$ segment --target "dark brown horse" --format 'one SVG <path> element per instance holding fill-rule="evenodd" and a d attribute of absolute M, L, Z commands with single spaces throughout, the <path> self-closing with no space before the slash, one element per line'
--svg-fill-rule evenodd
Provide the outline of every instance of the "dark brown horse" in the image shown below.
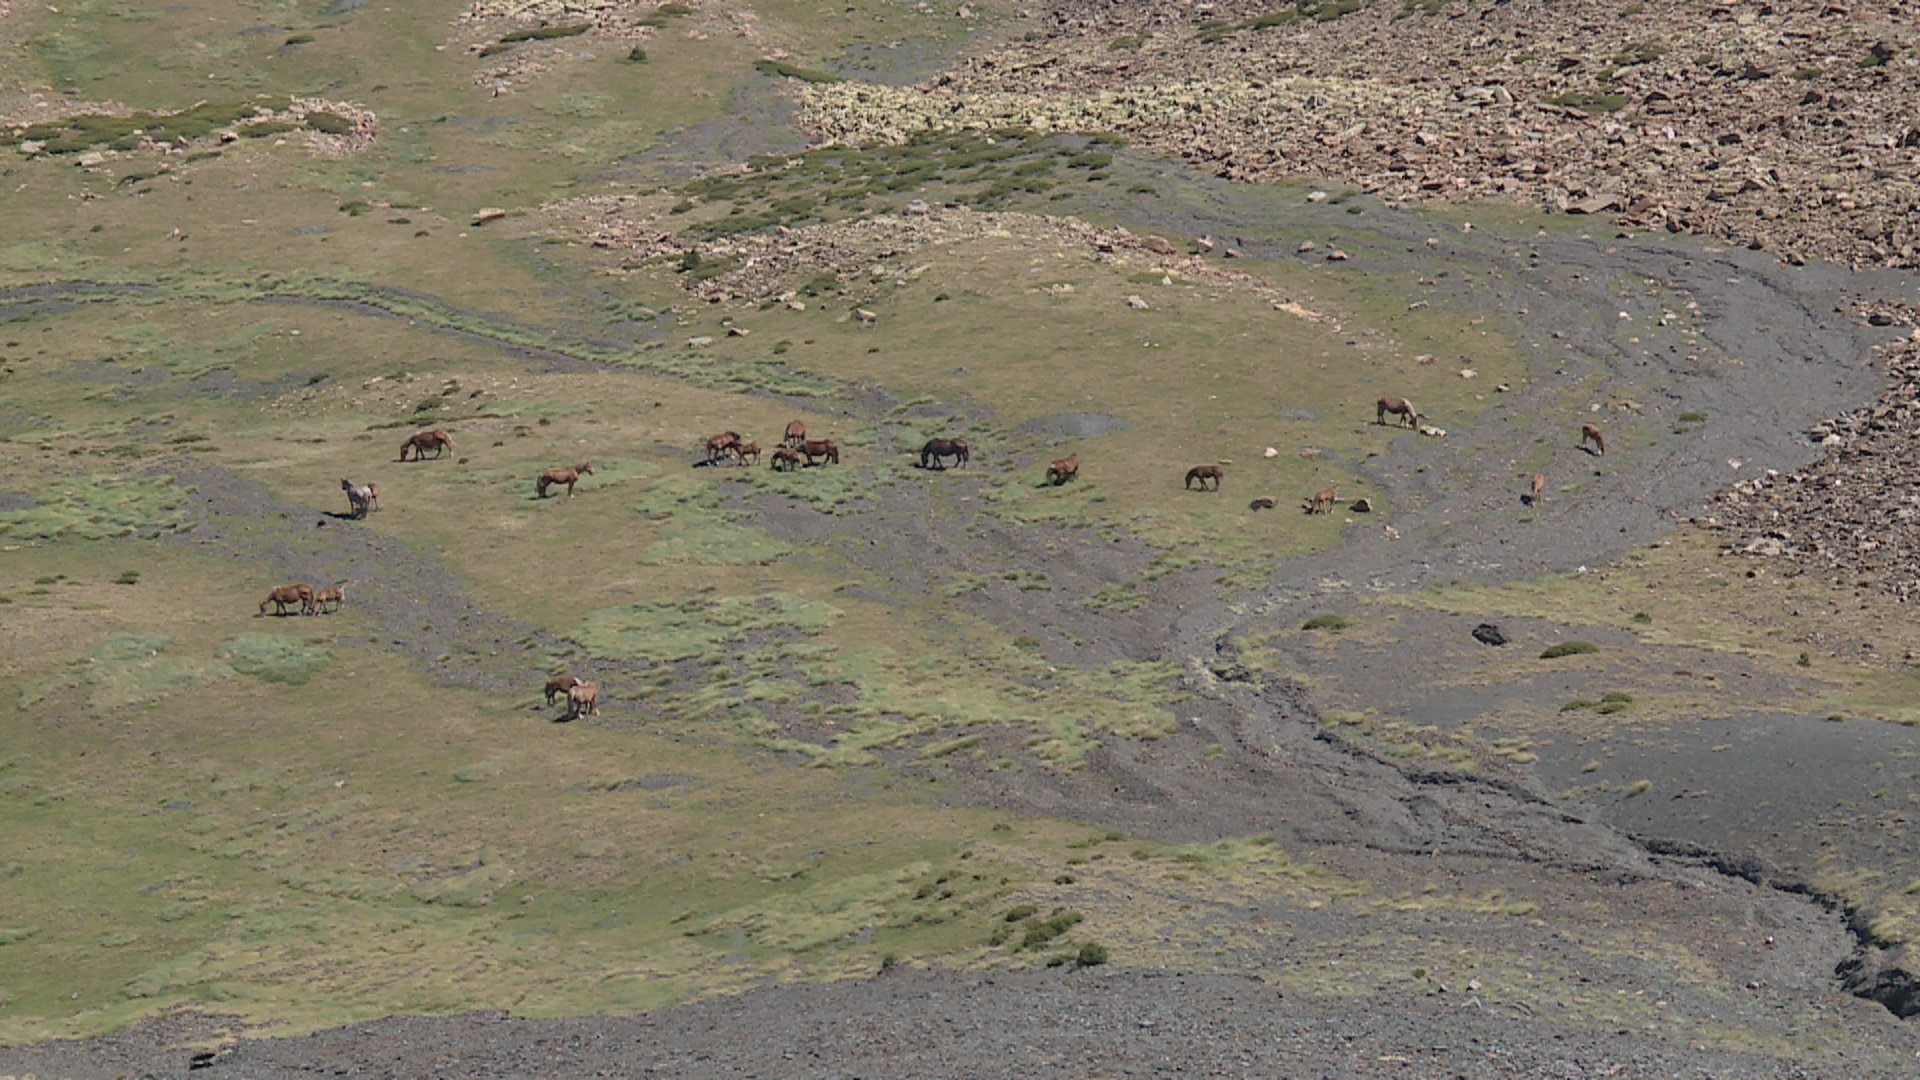
<path fill-rule="evenodd" d="M 538 478 L 536 486 L 537 497 L 544 498 L 550 486 L 564 484 L 567 488 L 569 498 L 573 497 L 573 487 L 581 475 L 592 475 L 593 471 L 590 462 L 583 462 L 570 468 L 550 468 L 542 472 Z"/>
<path fill-rule="evenodd" d="M 782 445 L 793 447 L 805 441 L 806 437 L 806 426 L 804 421 L 796 419 L 787 425 Z"/>
<path fill-rule="evenodd" d="M 802 459 L 799 452 L 789 447 L 775 448 L 771 455 L 771 468 L 777 471 L 785 471 L 802 466 Z"/>
<path fill-rule="evenodd" d="M 1592 443 L 1596 448 L 1595 452 L 1596 456 L 1603 456 L 1606 452 L 1606 443 L 1604 435 L 1599 427 L 1593 424 L 1585 424 L 1582 428 L 1581 448 L 1586 449 L 1588 443 Z"/>
<path fill-rule="evenodd" d="M 566 694 L 575 687 L 581 684 L 581 680 L 569 674 L 556 676 L 549 679 L 545 685 L 545 695 L 548 706 L 554 704 L 557 698 Z"/>
<path fill-rule="evenodd" d="M 1212 489 L 1217 491 L 1223 476 L 1223 471 L 1219 465 L 1200 465 L 1192 468 L 1186 473 L 1185 484 L 1188 489 L 1192 489 L 1194 482 L 1198 480 L 1202 491 L 1208 490 L 1208 481 L 1212 481 Z"/>
<path fill-rule="evenodd" d="M 726 431 L 708 437 L 705 442 L 706 463 L 711 464 L 716 462 L 743 439 L 738 432 Z"/>
<path fill-rule="evenodd" d="M 815 458 L 821 458 L 832 464 L 840 464 L 840 451 L 839 444 L 830 438 L 818 440 L 806 440 L 799 447 L 800 453 L 807 459 L 806 463 L 810 466 L 816 464 Z"/>
<path fill-rule="evenodd" d="M 446 431 L 439 429 L 434 429 L 419 432 L 409 437 L 401 446 L 400 461 L 407 461 L 409 451 L 413 452 L 415 460 L 424 460 L 424 454 L 429 449 L 434 450 L 436 458 L 453 448 L 453 442 Z"/>
<path fill-rule="evenodd" d="M 970 459 L 970 446 L 962 436 L 952 438 L 933 438 L 926 442 L 921 451 L 921 468 L 945 469 L 942 458 L 953 457 L 957 466 L 965 466 Z"/>
<path fill-rule="evenodd" d="M 1404 418 L 1406 427 L 1417 428 L 1422 417 L 1413 403 L 1404 398 L 1390 395 L 1379 398 L 1376 404 L 1376 424 L 1384 424 L 1384 417 L 1389 414 Z"/>
<path fill-rule="evenodd" d="M 312 614 L 314 610 L 314 591 L 311 585 L 304 583 L 297 583 L 272 589 L 259 606 L 259 615 L 264 616 L 269 605 L 275 606 L 275 615 L 284 615 L 288 606 L 299 603 L 301 614 Z"/>
<path fill-rule="evenodd" d="M 1046 476 L 1047 482 L 1054 486 L 1058 486 L 1076 478 L 1080 464 L 1079 456 L 1075 453 L 1063 458 L 1052 461 L 1047 470 Z"/>

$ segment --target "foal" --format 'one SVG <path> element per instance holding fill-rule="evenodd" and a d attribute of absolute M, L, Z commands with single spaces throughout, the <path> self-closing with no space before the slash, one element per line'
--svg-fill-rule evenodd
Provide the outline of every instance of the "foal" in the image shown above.
<path fill-rule="evenodd" d="M 1581 448 L 1585 449 L 1590 441 L 1597 449 L 1596 456 L 1603 456 L 1606 452 L 1606 444 L 1604 435 L 1598 426 L 1590 423 L 1582 426 Z"/>
<path fill-rule="evenodd" d="M 1337 492 L 1335 487 L 1329 486 L 1312 495 L 1306 502 L 1306 513 L 1311 514 L 1330 512 L 1337 499 Z"/>
<path fill-rule="evenodd" d="M 1061 459 L 1057 459 L 1050 463 L 1046 474 L 1047 482 L 1054 486 L 1058 486 L 1076 478 L 1080 463 L 1079 456 L 1075 453 Z"/>
<path fill-rule="evenodd" d="M 582 681 L 567 689 L 568 710 L 563 719 L 571 720 L 583 715 L 597 715 L 597 706 L 599 693 L 597 683 Z"/>

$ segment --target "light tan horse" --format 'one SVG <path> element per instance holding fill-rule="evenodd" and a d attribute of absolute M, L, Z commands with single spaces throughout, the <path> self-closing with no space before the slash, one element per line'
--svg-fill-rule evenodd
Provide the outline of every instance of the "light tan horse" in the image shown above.
<path fill-rule="evenodd" d="M 370 485 L 357 485 L 347 478 L 342 478 L 340 482 L 343 491 L 347 494 L 350 504 L 350 516 L 357 518 L 364 518 L 372 508 L 377 496 L 377 489 Z"/>
<path fill-rule="evenodd" d="M 1603 456 L 1606 452 L 1606 443 L 1604 435 L 1600 428 L 1596 425 L 1588 423 L 1582 426 L 1581 448 L 1585 449 L 1590 442 L 1597 448 L 1596 456 Z"/>
<path fill-rule="evenodd" d="M 597 715 L 599 689 L 596 683 L 581 681 L 567 690 L 568 710 L 564 719 L 571 720 L 583 715 Z"/>
<path fill-rule="evenodd" d="M 1376 404 L 1376 424 L 1384 424 L 1384 417 L 1389 414 L 1404 418 L 1406 427 L 1417 428 L 1422 416 L 1411 401 L 1397 396 L 1388 395 L 1380 397 Z"/>
<path fill-rule="evenodd" d="M 301 614 L 312 614 L 314 610 L 314 591 L 311 585 L 304 583 L 275 587 L 259 605 L 258 616 L 264 616 L 269 605 L 275 606 L 275 616 L 286 615 L 287 607 L 294 604 L 299 604 Z"/>
<path fill-rule="evenodd" d="M 1537 473 L 1532 477 L 1531 486 L 1530 505 L 1537 505 L 1541 500 L 1544 490 L 1546 479 L 1543 473 Z"/>
<path fill-rule="evenodd" d="M 343 582 L 336 586 L 318 590 L 314 592 L 314 606 L 317 613 L 337 612 L 344 604 L 347 582 Z"/>
<path fill-rule="evenodd" d="M 1047 469 L 1046 480 L 1050 485 L 1059 486 L 1070 480 L 1076 479 L 1081 460 L 1075 452 L 1064 458 L 1052 461 Z"/>
<path fill-rule="evenodd" d="M 1306 500 L 1304 508 L 1308 514 L 1330 512 L 1337 499 L 1337 491 L 1335 487 L 1329 486 L 1319 491 Z"/>
<path fill-rule="evenodd" d="M 590 462 L 584 462 L 569 468 L 550 468 L 542 472 L 536 483 L 536 495 L 540 498 L 546 497 L 547 489 L 551 486 L 563 484 L 567 487 L 569 498 L 573 497 L 573 486 L 582 475 L 591 475 L 593 471 Z"/>

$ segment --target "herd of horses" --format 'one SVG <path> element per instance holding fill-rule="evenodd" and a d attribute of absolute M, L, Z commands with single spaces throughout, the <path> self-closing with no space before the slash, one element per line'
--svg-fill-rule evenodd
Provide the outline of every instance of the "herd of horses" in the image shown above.
<path fill-rule="evenodd" d="M 781 443 L 769 456 L 772 469 L 783 471 L 820 464 L 840 464 L 840 446 L 833 438 L 809 439 L 804 421 L 794 420 L 787 427 Z M 271 606 L 279 616 L 295 606 L 303 616 L 338 610 L 345 603 L 346 581 L 322 590 L 302 582 L 273 588 L 258 608 L 263 617 Z M 563 673 L 548 680 L 544 693 L 549 707 L 564 695 L 567 705 L 564 721 L 598 713 L 599 685 Z M 733 431 L 723 431 L 705 439 L 703 465 L 714 465 L 730 457 L 740 465 L 760 462 L 761 446 Z M 967 466 L 972 450 L 964 437 L 931 437 L 920 449 L 920 468 L 932 470 Z M 401 443 L 400 461 L 423 461 L 429 449 L 437 458 L 453 447 L 453 439 L 442 429 L 420 431 Z M 594 474 L 590 461 L 572 466 L 546 469 L 536 479 L 536 498 L 546 498 L 549 489 L 564 484 L 570 499 L 580 477 Z M 1424 415 L 1407 399 L 1387 394 L 1376 401 L 1376 424 L 1384 425 L 1389 414 L 1409 428 L 1419 428 Z M 348 496 L 352 518 L 361 518 L 378 509 L 378 484 L 356 484 L 344 477 L 340 485 Z M 1225 473 L 1218 463 L 1191 467 L 1185 475 L 1185 489 L 1218 492 Z M 1059 486 L 1078 478 L 1081 461 L 1077 452 L 1049 463 L 1042 486 Z M 1330 513 L 1338 500 L 1337 489 L 1330 485 L 1304 499 L 1302 509 L 1309 514 Z M 1579 447 L 1597 456 L 1606 454 L 1606 439 L 1598 425 L 1583 424 Z M 1536 505 L 1544 494 L 1546 475 L 1535 473 L 1525 502 Z M 1253 499 L 1250 510 L 1273 509 L 1277 503 L 1270 496 Z"/>

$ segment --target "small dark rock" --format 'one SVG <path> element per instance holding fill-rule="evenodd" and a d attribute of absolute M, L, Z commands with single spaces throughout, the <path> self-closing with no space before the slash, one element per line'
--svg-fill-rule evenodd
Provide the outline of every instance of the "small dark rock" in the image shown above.
<path fill-rule="evenodd" d="M 1483 623 L 1474 628 L 1472 635 L 1475 639 L 1485 644 L 1493 646 L 1501 646 L 1507 644 L 1510 640 L 1495 624 Z"/>

